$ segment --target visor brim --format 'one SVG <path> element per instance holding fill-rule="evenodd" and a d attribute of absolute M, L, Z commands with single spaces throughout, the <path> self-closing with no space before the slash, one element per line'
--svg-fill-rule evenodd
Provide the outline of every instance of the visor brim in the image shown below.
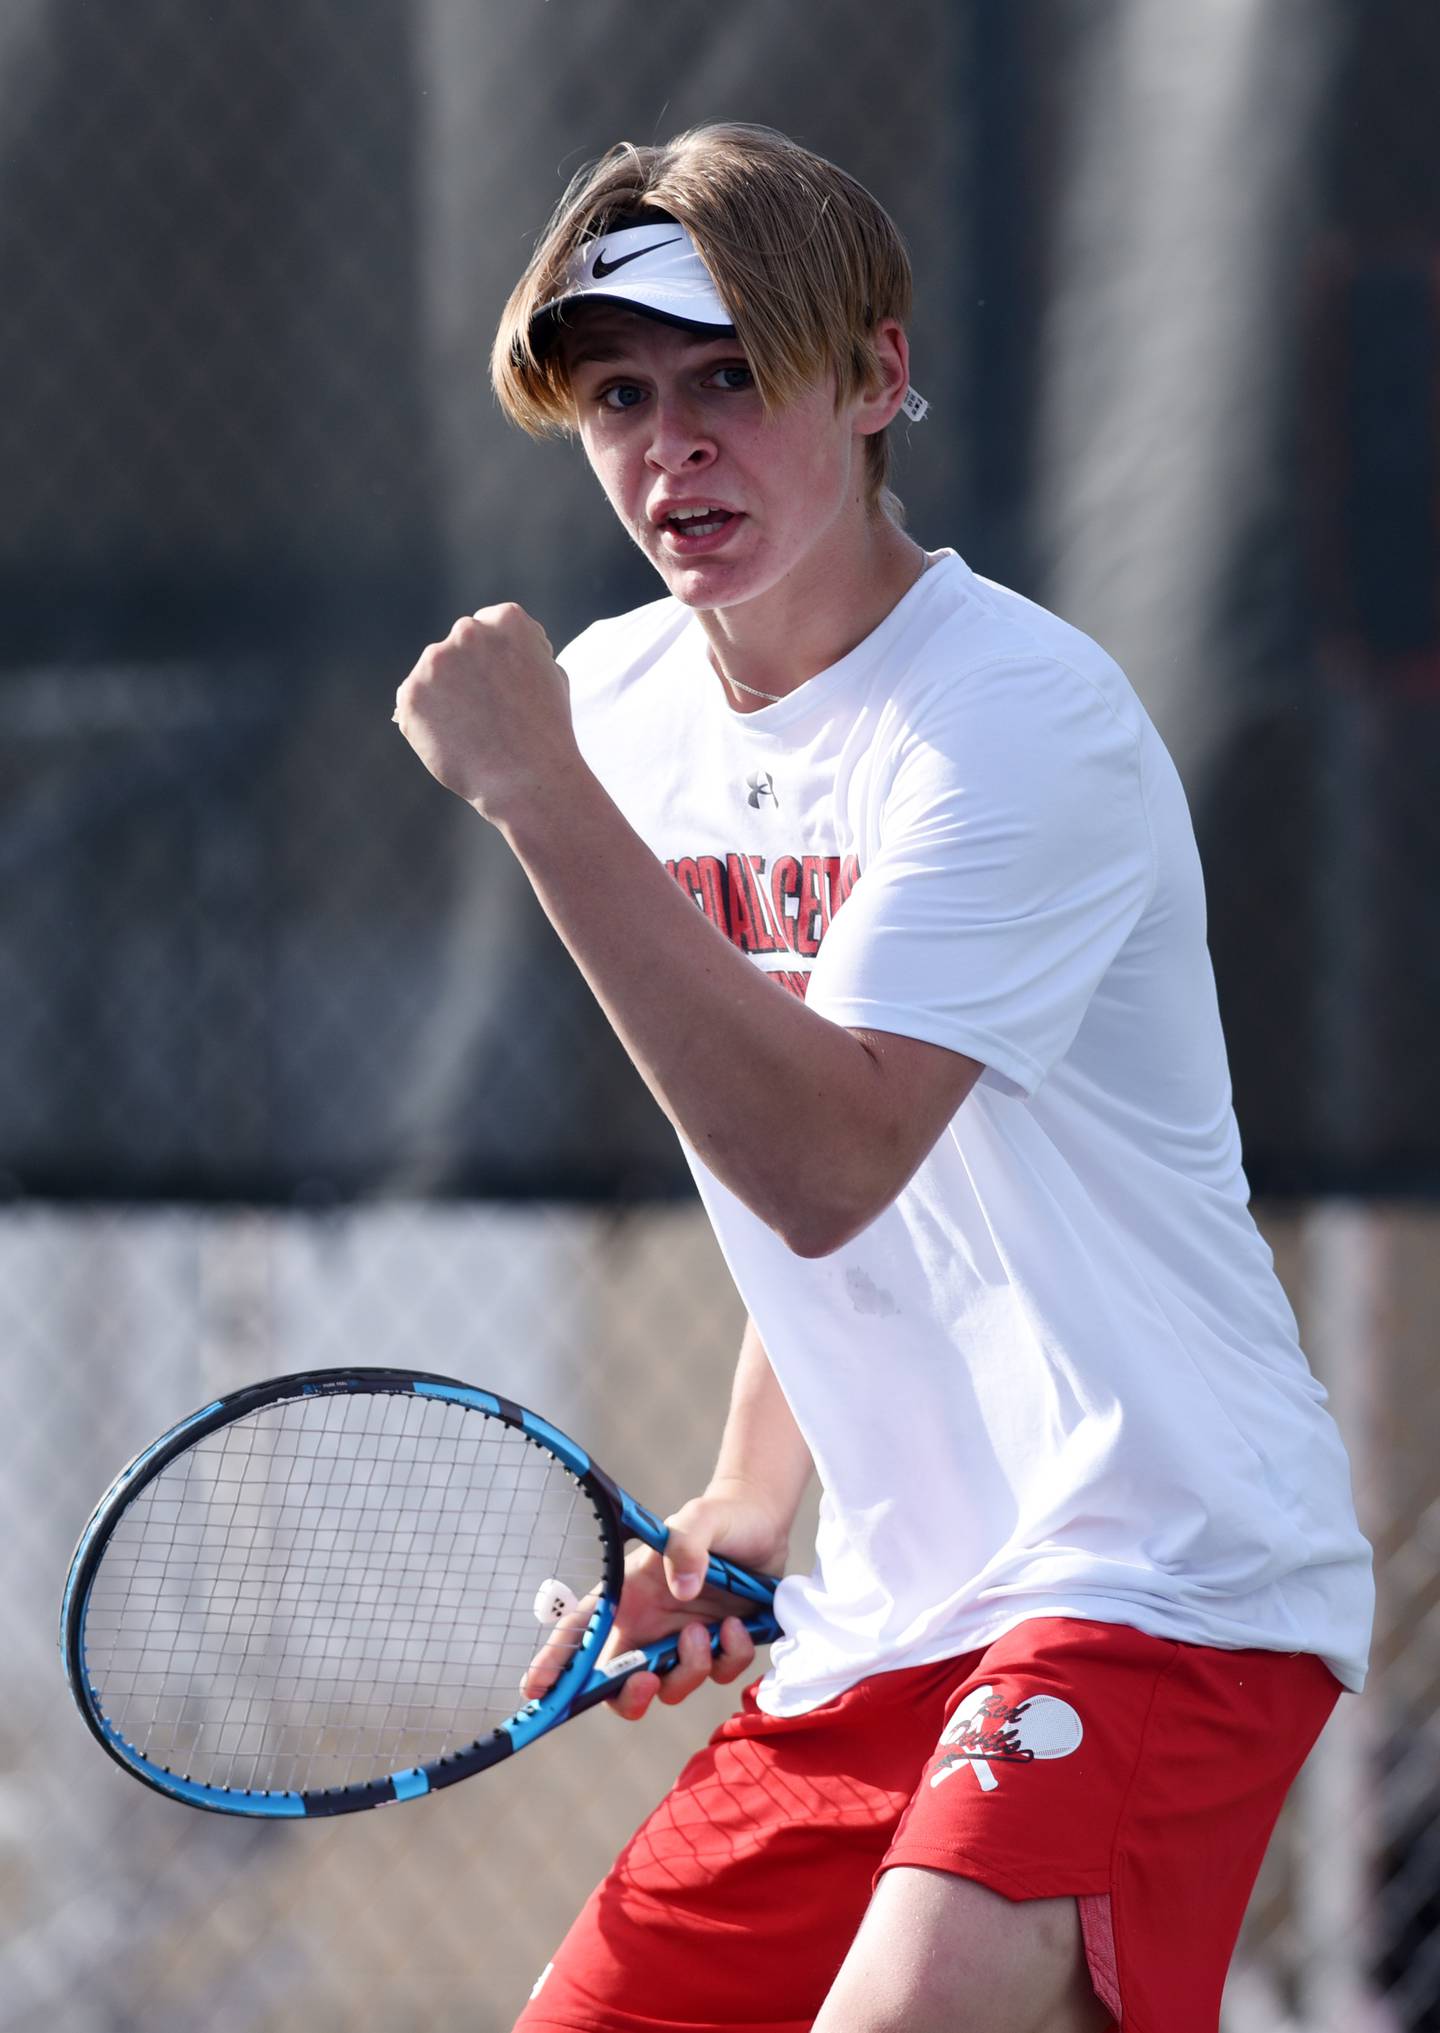
<path fill-rule="evenodd" d="M 533 314 L 529 328 L 532 349 L 538 354 L 555 339 L 568 322 L 566 315 L 591 304 L 603 305 L 631 312 L 648 320 L 699 335 L 720 338 L 734 335 L 735 327 L 729 323 L 717 323 L 685 316 L 675 311 L 638 301 L 635 297 L 602 290 L 589 290 L 551 301 Z"/>

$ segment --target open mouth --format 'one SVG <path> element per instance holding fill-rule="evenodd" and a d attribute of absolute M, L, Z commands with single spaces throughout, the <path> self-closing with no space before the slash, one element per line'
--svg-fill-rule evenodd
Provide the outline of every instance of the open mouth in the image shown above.
<path fill-rule="evenodd" d="M 673 550 L 690 551 L 722 538 L 740 518 L 736 513 L 717 507 L 705 506 L 696 509 L 679 511 L 663 518 L 659 526 L 669 547 Z"/>

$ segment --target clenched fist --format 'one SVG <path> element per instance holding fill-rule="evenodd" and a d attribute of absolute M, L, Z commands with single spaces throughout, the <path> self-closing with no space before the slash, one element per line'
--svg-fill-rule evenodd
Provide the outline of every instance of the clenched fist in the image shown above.
<path fill-rule="evenodd" d="M 427 648 L 399 690 L 393 718 L 432 776 L 495 823 L 502 823 L 519 804 L 538 794 L 552 795 L 568 773 L 582 767 L 571 724 L 567 683 L 543 628 L 516 604 L 506 602 L 457 621 L 444 641 Z"/>

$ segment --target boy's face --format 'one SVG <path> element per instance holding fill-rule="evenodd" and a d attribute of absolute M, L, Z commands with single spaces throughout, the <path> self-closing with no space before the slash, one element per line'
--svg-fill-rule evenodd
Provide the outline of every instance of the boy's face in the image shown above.
<path fill-rule="evenodd" d="M 863 445 L 849 408 L 836 409 L 832 386 L 816 383 L 795 401 L 767 414 L 734 333 L 705 337 L 607 304 L 581 308 L 562 343 L 580 435 L 589 460 L 615 511 L 677 599 L 696 610 L 727 608 L 758 598 L 808 564 L 823 566 L 843 523 L 865 515 Z"/>

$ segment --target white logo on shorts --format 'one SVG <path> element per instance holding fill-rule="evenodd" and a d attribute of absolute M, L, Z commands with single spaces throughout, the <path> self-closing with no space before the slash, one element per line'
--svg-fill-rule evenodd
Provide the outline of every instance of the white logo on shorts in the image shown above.
<path fill-rule="evenodd" d="M 999 1782 L 991 1766 L 998 1763 L 1025 1763 L 1068 1756 L 1080 1747 L 1084 1728 L 1077 1712 L 1067 1701 L 1041 1693 L 1008 1705 L 990 1685 L 974 1688 L 958 1706 L 938 1741 L 948 1751 L 929 1781 L 934 1788 L 967 1764 L 974 1770 L 982 1791 L 994 1790 Z"/>
<path fill-rule="evenodd" d="M 529 1995 L 531 2000 L 537 1997 L 553 1970 L 553 1960 L 547 1963 L 535 1982 Z"/>

